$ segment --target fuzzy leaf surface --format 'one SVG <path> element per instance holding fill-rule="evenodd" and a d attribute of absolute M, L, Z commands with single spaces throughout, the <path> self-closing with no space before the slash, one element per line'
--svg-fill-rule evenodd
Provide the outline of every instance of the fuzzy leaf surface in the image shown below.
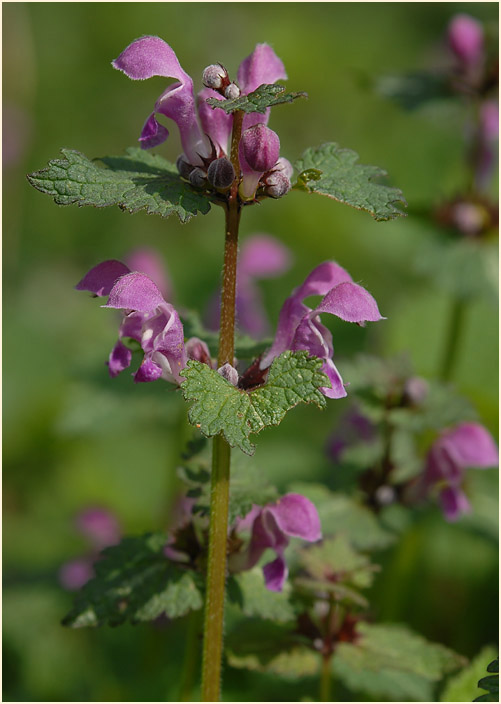
<path fill-rule="evenodd" d="M 340 643 L 332 662 L 333 671 L 350 690 L 367 692 L 373 697 L 388 697 L 393 700 L 410 701 L 433 701 L 429 697 L 432 693 L 432 686 L 447 674 L 458 669 L 465 664 L 465 659 L 440 644 L 430 643 L 404 626 L 392 624 L 380 625 L 365 624 L 359 624 L 357 629 L 358 639 L 351 643 Z"/>
<path fill-rule="evenodd" d="M 63 621 L 63 625 L 75 628 L 107 624 L 115 626 L 128 621 L 133 623 L 153 620 L 164 613 L 170 618 L 180 617 L 192 610 L 201 609 L 203 602 L 202 594 L 192 575 L 175 567 L 165 556 L 163 551 L 168 538 L 164 532 L 123 539 L 120 544 L 102 551 L 102 558 L 95 565 L 96 576 L 85 585 L 77 595 L 73 608 Z"/>
<path fill-rule="evenodd" d="M 54 197 L 54 201 L 60 205 L 78 204 L 79 206 L 90 205 L 96 207 L 103 207 L 115 205 L 131 213 L 143 210 L 150 214 L 158 214 L 165 217 L 175 213 L 183 223 L 198 213 L 206 214 L 210 209 L 209 200 L 180 178 L 175 166 L 163 158 L 136 147 L 130 147 L 124 156 L 116 157 L 104 157 L 100 159 L 104 167 L 75 150 L 62 149 L 63 158 L 51 160 L 46 168 L 28 175 L 29 182 L 37 189 Z"/>
<path fill-rule="evenodd" d="M 242 111 L 245 113 L 265 113 L 268 108 L 283 103 L 289 103 L 300 97 L 307 97 L 306 92 L 285 92 L 285 87 L 278 84 L 262 84 L 253 92 L 234 99 L 225 99 L 221 100 L 214 98 L 207 99 L 207 103 L 214 109 L 217 108 L 222 109 L 228 114 L 237 111 Z"/>
<path fill-rule="evenodd" d="M 358 164 L 359 155 L 352 150 L 340 148 L 337 143 L 327 143 L 318 147 L 307 149 L 301 158 L 294 165 L 299 174 L 297 187 L 304 191 L 305 187 L 309 192 L 321 194 L 360 210 L 368 212 L 378 221 L 393 219 L 406 214 L 394 205 L 399 202 L 406 204 L 402 190 L 379 183 L 378 178 L 386 176 L 386 172 L 378 167 Z"/>
<path fill-rule="evenodd" d="M 210 437 L 222 433 L 232 448 L 236 446 L 249 455 L 253 454 L 255 447 L 249 440 L 250 433 L 258 433 L 266 427 L 279 424 L 287 412 L 301 402 L 314 403 L 321 408 L 325 407 L 327 401 L 318 388 L 330 385 L 326 377 L 320 370 L 323 360 L 308 356 L 305 351 L 293 352 L 287 351 L 274 360 L 269 371 L 266 384 L 250 392 L 245 391 L 233 386 L 214 370 L 197 361 L 190 361 L 183 372 L 185 379 L 181 386 L 186 401 L 194 401 L 189 411 L 189 419 L 205 436 Z"/>

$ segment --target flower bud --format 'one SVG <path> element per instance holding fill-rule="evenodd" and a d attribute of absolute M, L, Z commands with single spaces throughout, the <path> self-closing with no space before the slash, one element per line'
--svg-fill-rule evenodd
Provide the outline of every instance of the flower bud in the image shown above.
<path fill-rule="evenodd" d="M 239 377 L 237 370 L 233 366 L 226 362 L 224 365 L 217 369 L 217 372 L 227 381 L 234 386 L 237 386 Z"/>
<path fill-rule="evenodd" d="M 228 85 L 229 79 L 227 70 L 220 64 L 213 64 L 204 69 L 202 78 L 203 84 L 207 87 L 218 91 Z"/>
<path fill-rule="evenodd" d="M 190 337 L 186 343 L 186 352 L 189 359 L 201 362 L 211 367 L 211 359 L 209 350 L 207 344 L 197 337 Z"/>
<path fill-rule="evenodd" d="M 278 160 L 280 147 L 280 142 L 277 134 L 263 124 L 260 123 L 248 129 L 243 132 L 240 143 L 240 149 L 247 163 L 252 170 L 258 172 L 263 173 L 272 169 Z"/>
<path fill-rule="evenodd" d="M 478 64 L 483 57 L 484 53 L 484 32 L 482 24 L 467 14 L 459 14 L 454 17 L 450 23 L 448 29 L 448 41 L 450 49 L 463 64 L 470 66 Z"/>
<path fill-rule="evenodd" d="M 232 82 L 225 89 L 224 94 L 225 98 L 230 99 L 235 99 L 239 97 L 241 93 L 240 89 L 236 84 Z"/>
<path fill-rule="evenodd" d="M 283 171 L 274 171 L 267 175 L 263 181 L 265 185 L 265 193 L 270 197 L 275 198 L 279 198 L 288 193 L 291 188 L 291 184 L 290 180 Z"/>
<path fill-rule="evenodd" d="M 273 166 L 273 171 L 279 171 L 281 172 L 290 179 L 293 174 L 293 167 L 289 160 L 283 157 L 280 157 L 274 167 Z"/>
<path fill-rule="evenodd" d="M 188 180 L 192 171 L 194 170 L 194 166 L 188 162 L 184 154 L 181 154 L 178 158 L 176 162 L 176 166 L 180 175 L 184 178 Z"/>
<path fill-rule="evenodd" d="M 189 180 L 192 185 L 196 187 L 204 187 L 206 183 L 207 176 L 205 172 L 199 167 L 195 167 L 189 174 Z"/>
<path fill-rule="evenodd" d="M 212 186 L 218 189 L 225 189 L 230 187 L 234 180 L 235 176 L 234 168 L 231 162 L 226 157 L 222 157 L 211 162 L 207 173 L 207 177 Z"/>

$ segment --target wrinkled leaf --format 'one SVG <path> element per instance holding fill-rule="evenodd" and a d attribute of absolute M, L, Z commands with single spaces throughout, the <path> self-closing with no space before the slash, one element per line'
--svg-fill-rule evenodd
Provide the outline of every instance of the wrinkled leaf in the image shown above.
<path fill-rule="evenodd" d="M 115 626 L 125 622 L 150 621 L 165 613 L 170 619 L 182 616 L 191 611 L 202 608 L 202 593 L 191 573 L 177 569 L 164 555 L 164 547 L 168 538 L 164 532 L 141 536 L 123 539 L 119 545 L 107 548 L 102 553 L 102 558 L 95 565 L 96 576 L 86 584 L 76 596 L 73 608 L 63 621 L 63 625 L 74 627 L 109 625 Z"/>
<path fill-rule="evenodd" d="M 465 659 L 442 645 L 429 642 L 406 627 L 394 624 L 376 625 L 362 623 L 357 626 L 358 639 L 351 643 L 340 643 L 332 662 L 333 671 L 350 690 L 367 692 L 372 696 L 388 697 L 394 700 L 408 701 L 413 700 L 430 701 L 429 697 L 422 700 L 423 695 L 432 693 L 431 685 L 443 678 L 443 676 L 459 668 L 465 663 Z"/>
<path fill-rule="evenodd" d="M 327 143 L 317 147 L 308 149 L 294 166 L 299 173 L 298 182 L 300 190 L 307 188 L 309 192 L 322 194 L 360 210 L 368 212 L 377 220 L 388 220 L 406 214 L 396 207 L 395 203 L 406 203 L 401 190 L 378 183 L 379 179 L 387 174 L 378 167 L 358 164 L 359 155 L 350 149 L 342 149 L 335 143 Z M 306 173 L 313 171 L 313 178 L 309 180 Z M 318 179 L 318 171 L 322 173 Z"/>
<path fill-rule="evenodd" d="M 63 158 L 51 160 L 46 168 L 28 175 L 29 182 L 37 189 L 54 197 L 54 201 L 60 205 L 78 204 L 80 206 L 88 205 L 99 207 L 116 205 L 132 214 L 143 209 L 150 214 L 157 214 L 166 217 L 175 212 L 181 222 L 186 222 L 198 212 L 205 214 L 210 210 L 209 200 L 200 192 L 195 190 L 179 176 L 176 167 L 162 157 L 136 147 L 127 149 L 125 156 L 100 158 L 104 168 L 77 151 L 62 149 Z"/>
<path fill-rule="evenodd" d="M 207 99 L 207 103 L 214 109 L 217 108 L 222 109 L 228 114 L 237 111 L 242 111 L 245 113 L 265 113 L 268 108 L 283 103 L 291 102 L 300 97 L 307 97 L 306 92 L 292 92 L 286 93 L 284 86 L 277 84 L 263 84 L 254 91 L 247 95 L 243 95 L 234 99 L 225 99 L 221 100 L 214 98 Z"/>
<path fill-rule="evenodd" d="M 301 402 L 314 403 L 321 408 L 325 407 L 326 401 L 319 388 L 330 385 L 327 378 L 320 370 L 322 360 L 308 356 L 306 352 L 285 352 L 272 362 L 266 384 L 250 392 L 245 391 L 233 386 L 214 370 L 210 369 L 207 365 L 194 361 L 189 362 L 183 373 L 185 380 L 181 385 L 186 401 L 194 401 L 189 411 L 189 421 L 208 437 L 222 433 L 232 447 L 237 446 L 248 454 L 253 454 L 255 448 L 249 440 L 250 433 L 258 433 L 266 427 L 279 424 L 287 412 Z"/>

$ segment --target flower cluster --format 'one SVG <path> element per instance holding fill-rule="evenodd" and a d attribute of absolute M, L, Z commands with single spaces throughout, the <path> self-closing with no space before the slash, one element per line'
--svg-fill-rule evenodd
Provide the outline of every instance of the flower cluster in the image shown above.
<path fill-rule="evenodd" d="M 145 122 L 139 140 L 143 148 L 148 149 L 157 146 L 166 140 L 169 134 L 168 129 L 157 121 L 156 115 L 160 114 L 173 120 L 178 125 L 183 152 L 176 162 L 180 175 L 190 181 L 193 186 L 203 188 L 210 187 L 223 192 L 235 181 L 234 166 L 228 157 L 230 153 L 229 142 L 233 126 L 233 115 L 212 107 L 206 102 L 210 97 L 219 100 L 231 99 L 251 93 L 263 84 L 272 84 L 287 77 L 282 62 L 267 44 L 258 44 L 255 49 L 240 65 L 236 81 L 230 81 L 227 70 L 220 64 L 209 65 L 203 72 L 204 87 L 195 99 L 193 80 L 182 68 L 172 48 L 159 37 L 145 36 L 134 41 L 111 63 L 115 68 L 122 71 L 132 80 L 142 80 L 157 76 L 177 79 L 176 83 L 169 86 L 156 101 L 154 109 Z M 239 159 L 242 179 L 238 188 L 242 200 L 253 200 L 258 188 L 263 188 L 265 194 L 271 197 L 280 197 L 290 189 L 291 165 L 287 160 L 279 157 L 280 142 L 277 134 L 267 127 L 269 107 L 265 113 L 252 113 L 244 115 L 239 150 Z"/>
<path fill-rule="evenodd" d="M 297 537 L 310 542 L 316 542 L 322 538 L 320 520 L 314 504 L 304 496 L 294 493 L 290 493 L 285 495 L 275 503 L 262 507 L 256 506 L 242 519 L 238 520 L 235 529 L 237 533 L 250 531 L 250 540 L 246 550 L 229 562 L 230 570 L 237 571 L 250 569 L 259 561 L 265 550 L 272 549 L 277 556 L 274 560 L 264 565 L 263 570 L 266 587 L 272 591 L 281 591 L 288 575 L 288 570 L 284 555 L 290 537 Z"/>
<path fill-rule="evenodd" d="M 108 362 L 110 376 L 114 377 L 130 366 L 132 358 L 132 350 L 124 344 L 123 340 L 131 339 L 139 343 L 144 353 L 143 361 L 134 375 L 134 382 L 149 382 L 162 378 L 173 383 L 181 383 L 180 373 L 184 368 L 188 359 L 197 359 L 210 365 L 210 355 L 207 344 L 197 338 L 190 338 L 185 345 L 183 327 L 178 314 L 172 305 L 165 300 L 155 283 L 143 273 L 133 272 L 124 264 L 116 260 L 107 260 L 90 270 L 76 286 L 77 290 L 87 290 L 97 296 L 109 296 L 107 304 L 102 307 L 123 310 L 123 317 L 119 332 L 119 339 L 111 351 Z"/>
<path fill-rule="evenodd" d="M 471 507 L 463 488 L 466 468 L 487 468 L 497 466 L 498 462 L 498 450 L 490 433 L 481 425 L 477 423 L 463 423 L 443 432 L 432 445 L 427 456 L 426 466 L 421 485 L 424 493 L 433 493 L 438 492 L 438 498 L 445 518 L 449 521 L 455 521 L 463 514 L 471 511 Z"/>
<path fill-rule="evenodd" d="M 285 302 L 281 310 L 276 335 L 272 346 L 265 354 L 260 362 L 261 369 L 266 369 L 276 357 L 287 350 L 306 350 L 309 354 L 320 358 L 324 361 L 322 369 L 331 382 L 331 388 L 324 387 L 320 390 L 329 398 L 341 398 L 346 396 L 346 391 L 341 377 L 332 359 L 334 352 L 331 333 L 320 321 L 320 313 L 330 313 L 345 321 L 364 325 L 366 321 L 377 321 L 382 319 L 375 299 L 361 286 L 354 283 L 349 273 L 335 262 L 327 261 L 315 268 Z M 312 309 L 304 303 L 305 297 L 323 295 L 320 305 Z"/>

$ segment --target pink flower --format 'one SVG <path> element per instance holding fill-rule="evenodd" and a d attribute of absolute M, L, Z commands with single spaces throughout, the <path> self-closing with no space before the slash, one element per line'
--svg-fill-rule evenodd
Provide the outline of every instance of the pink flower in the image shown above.
<path fill-rule="evenodd" d="M 250 569 L 257 563 L 266 549 L 270 548 L 275 551 L 276 559 L 264 566 L 263 571 L 266 587 L 272 591 L 281 591 L 288 575 L 288 570 L 284 556 L 284 551 L 288 544 L 290 537 L 298 537 L 310 542 L 316 542 L 322 538 L 320 522 L 316 508 L 310 500 L 299 494 L 290 493 L 285 495 L 274 504 L 268 504 L 264 507 L 254 506 L 250 513 L 237 523 L 236 531 L 251 530 L 251 539 L 246 553 L 240 565 L 240 569 Z"/>
<path fill-rule="evenodd" d="M 497 466 L 498 462 L 498 449 L 492 437 L 485 427 L 477 423 L 463 423 L 442 433 L 432 446 L 428 454 L 426 467 L 422 482 L 425 492 L 438 490 L 438 496 L 444 516 L 448 521 L 457 521 L 463 513 L 471 512 L 471 507 L 462 487 L 466 469 L 471 467 L 486 468 Z"/>
<path fill-rule="evenodd" d="M 164 142 L 169 134 L 168 129 L 157 121 L 156 115 L 160 114 L 173 120 L 178 126 L 184 153 L 178 161 L 178 167 L 182 176 L 191 180 L 193 184 L 199 186 L 207 176 L 207 170 L 211 162 L 229 154 L 229 140 L 233 125 L 233 116 L 220 109 L 214 109 L 206 102 L 209 97 L 221 100 L 251 93 L 262 84 L 271 84 L 287 77 L 282 63 L 268 44 L 258 44 L 253 52 L 239 66 L 236 83 L 231 83 L 225 68 L 218 63 L 207 67 L 203 73 L 206 86 L 195 98 L 192 78 L 183 70 L 172 48 L 157 36 L 145 36 L 134 41 L 112 63 L 113 67 L 122 71 L 132 80 L 142 80 L 157 76 L 177 79 L 157 99 L 154 109 L 145 122 L 139 140 L 143 148 L 152 148 Z M 247 156 L 252 160 L 256 150 L 251 146 L 245 146 L 242 158 L 243 183 L 242 192 L 246 198 L 253 198 L 259 178 L 263 173 L 273 169 L 278 159 L 278 137 L 266 127 L 269 115 L 269 108 L 264 114 L 256 113 L 246 114 L 243 121 L 243 145 L 258 140 L 267 156 L 263 163 L 253 165 L 248 163 Z"/>
<path fill-rule="evenodd" d="M 322 393 L 329 398 L 340 398 L 346 396 L 343 381 L 333 361 L 332 333 L 320 322 L 320 313 L 330 313 L 346 321 L 363 325 L 367 321 L 377 321 L 382 319 L 376 301 L 363 287 L 354 283 L 350 275 L 335 262 L 327 261 L 315 268 L 304 281 L 285 302 L 280 312 L 277 332 L 272 346 L 264 355 L 259 366 L 264 370 L 272 363 L 273 359 L 287 350 L 305 350 L 311 355 L 324 359 L 322 370 L 329 378 L 332 387 L 321 388 Z M 313 310 L 304 303 L 304 299 L 314 295 L 324 296 L 319 305 Z"/>

